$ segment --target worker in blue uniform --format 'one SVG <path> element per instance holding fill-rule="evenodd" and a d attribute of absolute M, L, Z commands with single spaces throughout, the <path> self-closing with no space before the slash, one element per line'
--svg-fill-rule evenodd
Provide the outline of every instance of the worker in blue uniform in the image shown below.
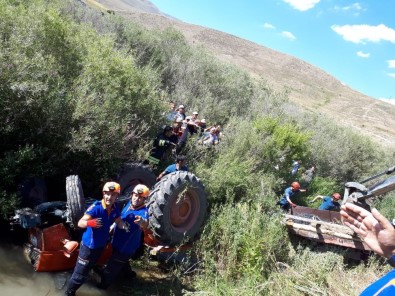
<path fill-rule="evenodd" d="M 341 196 L 340 194 L 335 192 L 335 193 L 332 194 L 332 196 L 325 196 L 319 195 L 314 198 L 310 203 L 312 203 L 316 201 L 318 199 L 322 199 L 323 201 L 319 207 L 319 210 L 323 210 L 338 211 L 340 210 L 340 205 L 339 201 L 341 200 Z"/>
<path fill-rule="evenodd" d="M 130 201 L 126 204 L 121 213 L 122 220 L 127 222 L 130 226 L 130 231 L 128 232 L 118 228 L 115 228 L 112 240 L 112 246 L 113 252 L 102 274 L 100 283 L 97 288 L 106 289 L 115 281 L 117 276 L 125 265 L 128 264 L 129 260 L 136 252 L 139 248 L 142 242 L 141 240 L 143 231 L 148 227 L 148 210 L 144 203 L 149 194 L 149 188 L 142 184 L 139 184 L 133 189 Z"/>
<path fill-rule="evenodd" d="M 96 201 L 88 208 L 83 216 L 78 223 L 79 228 L 85 229 L 80 246 L 77 262 L 72 275 L 68 283 L 65 295 L 70 296 L 74 296 L 76 292 L 83 284 L 86 280 L 90 271 L 96 263 L 106 245 L 109 238 L 109 234 L 110 226 L 115 222 L 118 227 L 122 229 L 128 230 L 128 224 L 123 222 L 120 217 L 120 213 L 115 204 L 116 199 L 120 195 L 121 189 L 120 185 L 115 182 L 107 182 L 102 188 L 103 196 L 102 201 Z"/>

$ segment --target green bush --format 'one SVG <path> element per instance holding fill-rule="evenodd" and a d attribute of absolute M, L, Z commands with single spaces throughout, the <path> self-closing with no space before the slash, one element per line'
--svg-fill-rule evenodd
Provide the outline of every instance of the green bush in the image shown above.
<path fill-rule="evenodd" d="M 280 223 L 281 215 L 267 212 L 263 202 L 268 196 L 257 196 L 257 199 L 248 203 L 241 202 L 233 206 L 228 204 L 214 209 L 211 213 L 209 222 L 204 231 L 197 247 L 200 256 L 204 262 L 204 270 L 197 280 L 197 286 L 204 291 L 209 291 L 215 295 L 224 295 L 226 291 L 231 295 L 249 295 L 269 276 L 275 266 L 275 261 L 286 259 L 287 249 L 287 233 Z"/>

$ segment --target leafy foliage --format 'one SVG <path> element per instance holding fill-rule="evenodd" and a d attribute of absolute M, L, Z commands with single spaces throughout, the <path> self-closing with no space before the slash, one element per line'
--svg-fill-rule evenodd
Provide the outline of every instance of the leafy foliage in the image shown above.
<path fill-rule="evenodd" d="M 51 180 L 64 180 L 67 175 L 79 174 L 84 184 L 84 190 L 88 195 L 98 193 L 99 182 L 115 175 L 123 161 L 144 159 L 159 126 L 165 122 L 162 115 L 169 100 L 185 104 L 188 112 L 198 110 L 200 118 L 205 118 L 210 124 L 221 124 L 224 132 L 220 144 L 210 148 L 197 145 L 195 137 L 190 138 L 185 150 L 192 171 L 202 179 L 210 195 L 211 215 L 198 246 L 200 256 L 204 261 L 204 268 L 195 278 L 194 285 L 199 289 L 222 295 L 255 295 L 256 291 L 268 295 L 290 295 L 296 290 L 295 295 L 341 295 L 332 279 L 339 273 L 356 279 L 364 272 L 349 269 L 341 264 L 339 254 L 321 255 L 292 245 L 284 228 L 280 223 L 281 215 L 276 206 L 277 197 L 293 180 L 298 180 L 309 163 L 317 166 L 316 176 L 309 186 L 311 194 L 328 194 L 342 189 L 345 182 L 359 180 L 393 164 L 395 151 L 384 151 L 362 136 L 338 126 L 328 118 L 305 113 L 289 101 L 286 93 L 274 93 L 263 80 L 256 79 L 241 70 L 215 59 L 203 49 L 190 46 L 180 32 L 170 28 L 162 31 L 151 31 L 112 15 L 106 15 L 83 6 L 77 1 L 52 1 L 38 0 L 18 1 L 0 0 L 0 118 L 3 123 L 0 127 L 0 189 L 1 215 L 4 219 L 19 203 L 17 186 L 23 178 L 36 176 Z M 375 203 L 389 217 L 395 213 L 385 210 L 393 205 L 393 193 L 379 199 Z M 299 175 L 290 176 L 292 160 L 303 160 Z M 351 286 L 344 282 L 342 288 L 353 293 Z M 380 270 L 377 265 L 372 264 L 372 270 Z"/>

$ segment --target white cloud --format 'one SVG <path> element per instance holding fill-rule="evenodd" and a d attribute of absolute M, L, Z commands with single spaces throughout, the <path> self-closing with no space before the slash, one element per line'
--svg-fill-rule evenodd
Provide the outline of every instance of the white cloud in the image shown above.
<path fill-rule="evenodd" d="M 356 2 L 352 4 L 347 6 L 340 6 L 336 5 L 334 8 L 334 10 L 339 12 L 350 13 L 355 16 L 359 16 L 361 12 L 362 11 L 366 11 L 366 8 L 363 8 L 360 3 Z"/>
<path fill-rule="evenodd" d="M 264 23 L 263 27 L 267 29 L 275 29 L 275 26 L 269 23 Z"/>
<path fill-rule="evenodd" d="M 383 98 L 379 98 L 379 100 L 389 103 L 395 105 L 395 99 L 389 99 Z"/>
<path fill-rule="evenodd" d="M 296 38 L 292 33 L 287 31 L 283 31 L 282 33 L 281 31 L 281 35 L 286 38 L 293 41 L 293 40 L 297 39 Z"/>
<path fill-rule="evenodd" d="M 362 10 L 362 5 L 361 7 L 360 3 L 356 2 L 357 3 L 354 3 L 348 6 L 335 6 L 334 8 L 335 10 L 339 10 L 348 11 L 355 10 L 357 11 Z"/>
<path fill-rule="evenodd" d="M 369 58 L 370 57 L 370 53 L 365 53 L 361 51 L 358 51 L 357 54 L 359 57 L 365 58 Z"/>
<path fill-rule="evenodd" d="M 395 73 L 387 73 L 387 75 L 393 78 L 395 78 Z"/>
<path fill-rule="evenodd" d="M 353 42 L 354 43 L 365 43 L 365 41 L 374 42 L 380 42 L 381 40 L 388 41 L 395 44 L 395 30 L 386 26 L 383 24 L 376 26 L 372 26 L 364 24 L 365 25 L 346 25 L 342 26 L 336 25 L 332 25 L 331 28 L 333 30 L 338 34 L 342 36 L 344 40 Z"/>
<path fill-rule="evenodd" d="M 295 9 L 302 11 L 306 11 L 312 8 L 321 1 L 319 0 L 283 0 L 284 2 L 289 4 Z"/>
<path fill-rule="evenodd" d="M 388 67 L 391 68 L 395 68 L 395 60 L 387 60 L 388 64 Z"/>

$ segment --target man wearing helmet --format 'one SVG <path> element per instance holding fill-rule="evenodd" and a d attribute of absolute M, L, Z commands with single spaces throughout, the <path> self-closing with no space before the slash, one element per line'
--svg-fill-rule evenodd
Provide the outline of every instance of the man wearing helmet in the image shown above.
<path fill-rule="evenodd" d="M 121 190 L 120 185 L 115 182 L 106 182 L 102 189 L 103 197 L 101 201 L 96 201 L 88 208 L 83 216 L 78 223 L 78 228 L 86 229 L 83 234 L 76 265 L 73 273 L 68 283 L 66 291 L 66 296 L 74 296 L 76 292 L 86 280 L 91 269 L 95 265 L 108 241 L 110 226 L 115 222 L 119 228 L 127 230 L 127 224 L 121 220 L 119 211 L 115 204 L 115 201 L 119 195 Z"/>
<path fill-rule="evenodd" d="M 129 201 L 122 210 L 121 215 L 122 220 L 130 225 L 129 232 L 124 231 L 123 229 L 115 228 L 112 240 L 112 247 L 113 249 L 112 254 L 102 274 L 101 283 L 97 286 L 102 289 L 107 289 L 114 281 L 119 273 L 132 256 L 134 255 L 139 248 L 141 244 L 143 230 L 148 227 L 148 210 L 145 204 L 145 202 L 149 195 L 149 188 L 141 183 L 134 188 Z"/>
<path fill-rule="evenodd" d="M 335 193 L 332 194 L 332 197 L 328 196 L 324 196 L 320 195 L 316 196 L 310 203 L 312 203 L 316 201 L 318 199 L 322 199 L 323 201 L 321 205 L 319 206 L 319 210 L 329 210 L 331 211 L 340 210 L 340 206 L 339 201 L 341 200 L 341 196 L 340 194 L 335 192 Z"/>
<path fill-rule="evenodd" d="M 293 207 L 298 206 L 290 199 L 293 197 L 298 193 L 301 192 L 307 192 L 307 189 L 301 189 L 301 187 L 299 183 L 297 182 L 292 182 L 291 186 L 285 189 L 284 193 L 279 202 L 277 203 L 283 210 L 288 211 L 290 208 L 291 205 Z"/>

